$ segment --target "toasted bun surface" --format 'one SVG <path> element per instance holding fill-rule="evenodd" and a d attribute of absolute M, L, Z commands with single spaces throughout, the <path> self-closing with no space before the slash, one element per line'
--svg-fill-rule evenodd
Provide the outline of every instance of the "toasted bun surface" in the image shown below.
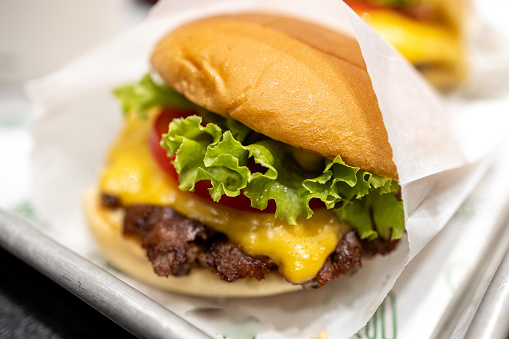
<path fill-rule="evenodd" d="M 347 164 L 361 168 L 382 176 L 397 179 L 397 171 L 392 159 L 392 152 L 377 100 L 357 42 L 340 34 L 312 24 L 294 19 L 262 14 L 243 14 L 210 18 L 190 23 L 179 28 L 165 36 L 156 47 L 152 56 L 152 64 L 165 81 L 176 90 L 198 105 L 216 113 L 239 121 L 256 131 L 274 139 L 330 159 L 340 155 Z"/>
<path fill-rule="evenodd" d="M 152 267 L 143 250 L 139 241 L 133 238 L 127 238 L 122 235 L 122 224 L 123 216 L 120 210 L 114 211 L 102 208 L 99 203 L 98 189 L 92 188 L 85 193 L 85 213 L 88 224 L 102 252 L 114 266 L 129 275 L 145 283 L 162 289 L 190 295 L 210 297 L 253 297 L 273 295 L 301 290 L 302 286 L 289 284 L 282 276 L 275 273 L 268 274 L 265 279 L 259 281 L 255 279 L 247 278 L 230 283 L 224 281 L 210 271 L 203 269 L 192 269 L 189 275 L 181 277 L 159 277 L 153 271 Z"/>

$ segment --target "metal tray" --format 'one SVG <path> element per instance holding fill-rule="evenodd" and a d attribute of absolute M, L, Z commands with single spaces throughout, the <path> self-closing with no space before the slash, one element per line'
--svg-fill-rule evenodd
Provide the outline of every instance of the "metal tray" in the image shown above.
<path fill-rule="evenodd" d="M 161 305 L 106 271 L 57 243 L 39 231 L 26 221 L 0 209 L 0 246 L 13 254 L 80 298 L 106 316 L 138 337 L 149 338 L 211 338 L 204 333 L 179 317 Z"/>

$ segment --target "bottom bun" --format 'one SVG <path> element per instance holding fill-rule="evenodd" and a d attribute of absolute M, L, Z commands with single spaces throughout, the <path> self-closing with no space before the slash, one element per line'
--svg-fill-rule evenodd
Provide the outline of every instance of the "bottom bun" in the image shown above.
<path fill-rule="evenodd" d="M 303 289 L 300 285 L 294 285 L 288 282 L 280 275 L 276 273 L 267 274 L 265 278 L 260 281 L 250 278 L 241 279 L 231 283 L 224 281 L 212 272 L 203 268 L 193 268 L 188 276 L 176 277 L 159 277 L 153 271 L 152 266 L 145 254 L 140 242 L 133 238 L 127 238 L 122 235 L 123 213 L 121 209 L 111 210 L 101 207 L 98 189 L 88 189 L 85 195 L 85 213 L 90 229 L 102 251 L 109 261 L 117 268 L 129 275 L 143 282 L 159 288 L 179 293 L 198 296 L 215 297 L 253 297 L 275 295 Z"/>

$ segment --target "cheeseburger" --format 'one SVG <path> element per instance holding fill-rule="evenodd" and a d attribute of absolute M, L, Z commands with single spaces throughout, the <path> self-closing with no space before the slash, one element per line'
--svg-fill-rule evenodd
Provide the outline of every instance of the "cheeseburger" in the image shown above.
<path fill-rule="evenodd" d="M 277 294 L 307 287 L 320 287 L 335 278 L 350 274 L 361 267 L 361 258 L 391 252 L 404 232 L 404 217 L 397 171 L 377 100 L 357 41 L 323 27 L 291 18 L 258 13 L 247 13 L 207 18 L 185 24 L 163 37 L 155 47 L 151 57 L 153 70 L 138 83 L 114 90 L 125 111 L 125 125 L 111 150 L 97 187 L 86 193 L 86 213 L 91 229 L 104 253 L 116 267 L 145 282 L 177 292 L 196 295 L 233 297 Z"/>
<path fill-rule="evenodd" d="M 435 86 L 445 90 L 454 88 L 464 80 L 466 71 L 463 36 L 467 9 L 467 1 L 461 0 L 346 0 L 344 1 L 362 17 L 385 39 L 397 49 Z"/>

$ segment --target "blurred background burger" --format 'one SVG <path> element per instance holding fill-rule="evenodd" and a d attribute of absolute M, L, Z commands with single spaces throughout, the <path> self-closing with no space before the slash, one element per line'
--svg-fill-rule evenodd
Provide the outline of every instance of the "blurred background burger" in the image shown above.
<path fill-rule="evenodd" d="M 402 53 L 424 76 L 433 85 L 443 90 L 449 90 L 455 88 L 464 80 L 467 73 L 464 38 L 466 15 L 469 10 L 469 4 L 463 0 L 344 0 L 354 10 L 386 40 Z"/>

